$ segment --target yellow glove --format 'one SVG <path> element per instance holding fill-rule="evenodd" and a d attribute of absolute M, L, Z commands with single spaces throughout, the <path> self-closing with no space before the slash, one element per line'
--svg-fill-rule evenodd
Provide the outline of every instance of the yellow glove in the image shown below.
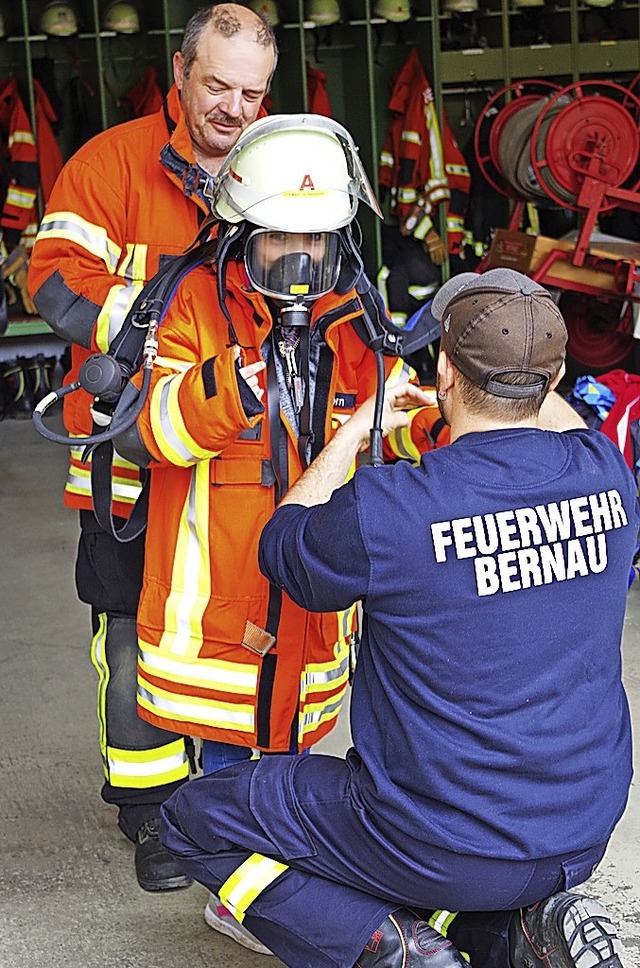
<path fill-rule="evenodd" d="M 431 229 L 427 234 L 423 243 L 425 249 L 430 259 L 435 265 L 439 266 L 443 265 L 446 260 L 447 254 L 446 248 L 441 238 L 435 230 Z"/>

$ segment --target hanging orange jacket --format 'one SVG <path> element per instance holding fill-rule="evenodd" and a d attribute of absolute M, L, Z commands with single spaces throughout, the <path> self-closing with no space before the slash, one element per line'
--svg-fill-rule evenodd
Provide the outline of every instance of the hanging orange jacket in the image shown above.
<path fill-rule="evenodd" d="M 6 77 L 0 84 L 0 127 L 5 154 L 8 164 L 8 186 L 0 217 L 0 223 L 5 241 L 11 249 L 19 243 L 22 235 L 30 224 L 36 219 L 36 202 L 38 186 L 38 163 L 36 146 L 30 119 L 19 94 L 18 83 L 16 77 Z"/>
<path fill-rule="evenodd" d="M 62 155 L 55 136 L 53 126 L 58 119 L 50 100 L 44 88 L 36 78 L 33 82 L 35 99 L 36 145 L 39 175 L 39 184 L 43 201 L 46 205 L 54 184 L 63 166 Z"/>
<path fill-rule="evenodd" d="M 153 65 L 148 67 L 134 87 L 122 98 L 130 107 L 134 117 L 141 117 L 156 112 L 162 107 L 164 96 L 159 86 L 157 69 Z"/>
<path fill-rule="evenodd" d="M 250 416 L 243 405 L 228 325 L 216 301 L 215 279 L 209 266 L 200 266 L 181 282 L 159 328 L 159 353 L 152 372 L 150 393 L 136 425 L 152 471 L 145 553 L 145 574 L 138 612 L 139 656 L 139 715 L 159 727 L 191 735 L 267 750 L 288 751 L 295 722 L 294 740 L 299 751 L 313 744 L 334 726 L 348 682 L 350 648 L 357 622 L 355 605 L 338 614 L 310 614 L 268 583 L 258 570 L 258 536 L 276 506 L 279 475 L 292 484 L 303 472 L 295 432 L 281 403 L 275 416 L 270 409 L 272 399 L 279 400 L 278 377 L 269 364 L 261 377 L 268 391 L 260 406 L 248 390 L 254 406 Z M 351 323 L 362 315 L 361 302 L 353 290 L 343 295 L 328 294 L 312 304 L 312 331 L 324 334 L 314 380 L 313 411 L 314 448 L 319 450 L 344 420 L 376 390 L 376 360 Z M 262 360 L 265 346 L 271 347 L 272 318 L 265 298 L 250 289 L 242 264 L 228 264 L 226 302 L 245 365 Z M 436 405 L 415 412 L 424 422 L 416 437 L 423 451 L 433 449 L 425 428 L 439 421 Z M 407 380 L 411 370 L 401 359 L 385 359 L 389 379 Z M 276 641 L 263 657 L 241 642 L 254 642 L 266 629 Z M 409 437 L 386 440 L 388 456 L 403 456 Z"/>
<path fill-rule="evenodd" d="M 441 126 L 436 113 L 433 92 L 424 72 L 417 50 L 414 46 L 396 77 L 388 107 L 393 116 L 381 151 L 379 171 L 379 182 L 382 201 L 389 195 L 391 213 L 401 221 L 418 208 L 421 214 L 411 234 L 422 241 L 434 226 L 435 212 L 440 203 L 445 205 L 448 250 L 451 255 L 459 253 L 463 242 L 465 217 L 470 187 L 470 177 L 468 168 L 445 114 Z"/>

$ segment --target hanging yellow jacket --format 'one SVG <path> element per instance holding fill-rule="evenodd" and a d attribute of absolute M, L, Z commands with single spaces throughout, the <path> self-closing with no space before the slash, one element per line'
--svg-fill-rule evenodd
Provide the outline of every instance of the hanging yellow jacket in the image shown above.
<path fill-rule="evenodd" d="M 108 129 L 91 139 L 66 163 L 52 190 L 30 259 L 28 285 L 37 310 L 59 336 L 72 344 L 72 367 L 64 382 L 75 382 L 81 365 L 92 352 L 105 352 L 120 329 L 127 312 L 144 284 L 170 259 L 182 253 L 195 237 L 200 223 L 210 210 L 204 194 L 207 178 L 196 163 L 176 88 L 171 88 L 165 106 L 156 113 Z M 127 517 L 140 489 L 139 469 L 115 454 L 112 487 L 114 513 Z M 71 448 L 71 462 L 65 490 L 66 506 L 91 510 L 90 463 L 82 460 L 83 447 Z M 81 390 L 64 397 L 64 421 L 68 432 L 75 437 L 92 433 L 91 395 Z"/>
<path fill-rule="evenodd" d="M 141 453 L 137 458 L 152 469 L 145 553 L 145 575 L 138 613 L 138 702 L 140 715 L 155 725 L 181 733 L 273 751 L 307 748 L 334 726 L 348 682 L 350 651 L 357 625 L 356 605 L 339 614 L 310 614 L 265 580 L 258 568 L 258 539 L 278 500 L 276 484 L 291 485 L 303 472 L 295 430 L 281 407 L 271 339 L 272 319 L 264 297 L 250 289 L 241 266 L 230 262 L 227 275 L 228 305 L 244 366 L 266 357 L 270 362 L 260 378 L 267 391 L 261 404 L 238 375 L 228 324 L 216 303 L 213 271 L 205 265 L 191 271 L 175 292 L 159 331 L 159 355 L 153 368 L 150 393 L 137 423 Z M 360 299 L 353 290 L 342 297 L 330 294 L 313 303 L 312 330 L 322 337 L 313 383 L 312 420 L 315 453 L 354 409 L 376 390 L 375 357 L 350 323 L 362 315 Z M 433 447 L 428 431 L 440 418 L 436 407 L 415 412 L 416 433 L 389 441 L 389 456 Z M 405 381 L 411 372 L 402 359 L 386 359 L 387 373 Z M 251 650 L 271 637 L 275 642 L 263 656 Z"/>

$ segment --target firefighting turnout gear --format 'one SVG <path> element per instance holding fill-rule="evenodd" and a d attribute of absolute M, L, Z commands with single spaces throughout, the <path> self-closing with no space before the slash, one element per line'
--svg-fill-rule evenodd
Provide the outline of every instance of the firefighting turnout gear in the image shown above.
<path fill-rule="evenodd" d="M 469 169 L 445 114 L 440 125 L 435 108 L 433 92 L 424 72 L 417 49 L 413 48 L 395 79 L 389 106 L 392 117 L 380 156 L 379 179 L 382 200 L 389 196 L 391 213 L 401 224 L 411 218 L 410 231 L 416 239 L 423 240 L 434 227 L 437 207 L 443 203 L 446 213 L 447 247 L 449 254 L 457 254 L 462 246 L 464 221 L 470 185 Z"/>
<path fill-rule="evenodd" d="M 158 806 L 188 776 L 189 766 L 182 737 L 166 731 L 160 731 L 142 720 L 137 714 L 135 695 L 135 671 L 137 648 L 135 617 L 142 572 L 144 541 L 139 539 L 121 546 L 100 528 L 91 512 L 82 510 L 80 540 L 76 565 L 76 582 L 79 599 L 92 606 L 93 639 L 91 657 L 98 676 L 97 709 L 100 749 L 103 763 L 104 781 L 101 793 L 103 799 L 119 808 L 118 824 L 129 839 L 134 840 L 141 824 L 158 813 Z"/>
<path fill-rule="evenodd" d="M 245 365 L 267 358 L 267 392 L 261 405 L 236 377 L 235 355 L 222 311 L 212 307 L 216 284 L 208 265 L 195 268 L 177 290 L 159 330 L 160 350 L 152 374 L 151 392 L 137 424 L 143 449 L 136 459 L 152 468 L 143 589 L 138 610 L 140 715 L 159 726 L 202 738 L 275 751 L 303 750 L 334 727 L 348 682 L 350 653 L 356 639 L 356 605 L 338 614 L 310 615 L 263 579 L 257 567 L 257 539 L 280 496 L 303 470 L 299 449 L 300 417 L 286 397 L 287 376 L 266 298 L 249 287 L 242 262 L 232 261 L 226 271 L 227 304 Z M 311 304 L 311 368 L 310 431 L 306 460 L 313 459 L 336 427 L 377 388 L 375 359 L 352 324 L 363 314 L 359 297 L 352 291 L 323 296 Z M 412 426 L 387 439 L 394 456 L 415 456 L 432 446 L 428 433 L 440 415 L 436 407 L 415 412 Z M 399 380 L 410 374 L 402 360 L 386 358 L 386 368 Z"/>
<path fill-rule="evenodd" d="M 127 312 L 146 281 L 191 243 L 210 208 L 203 194 L 210 180 L 194 162 L 190 137 L 179 104 L 178 92 L 173 86 L 160 112 L 132 121 L 123 140 L 117 127 L 108 129 L 86 144 L 65 166 L 57 182 L 38 233 L 29 268 L 29 287 L 37 309 L 59 336 L 72 344 L 72 366 L 65 383 L 74 382 L 85 359 L 93 352 L 105 352 L 120 329 Z M 140 491 L 140 469 L 115 455 L 113 485 L 114 513 L 126 518 Z M 71 448 L 71 464 L 65 492 L 66 506 L 91 509 L 90 462 L 82 461 L 82 447 Z M 91 396 L 82 389 L 64 398 L 65 426 L 70 434 L 82 437 L 92 430 Z"/>
<path fill-rule="evenodd" d="M 190 244 L 210 209 L 204 194 L 211 179 L 196 165 L 177 90 L 173 87 L 158 113 L 129 122 L 124 138 L 121 126 L 108 129 L 82 147 L 65 166 L 52 193 L 31 258 L 28 281 L 37 309 L 59 336 L 72 344 L 72 366 L 65 382 L 75 382 L 81 364 L 93 352 L 107 350 L 144 283 Z M 115 676 L 105 672 L 101 687 L 101 720 L 107 723 L 103 747 L 107 773 L 103 796 L 119 806 L 119 822 L 130 838 L 154 813 L 173 782 L 182 782 L 189 773 L 182 736 L 150 729 L 140 738 L 140 721 L 132 698 L 126 708 L 113 701 Z M 103 641 L 104 667 L 130 676 L 121 687 L 135 697 L 135 659 L 138 638 L 129 625 L 130 666 L 110 654 L 109 619 L 134 618 L 142 579 L 142 537 L 124 547 L 97 525 L 92 510 L 90 463 L 82 461 L 82 447 L 71 450 L 71 467 L 65 491 L 65 505 L 82 510 L 82 532 L 76 574 L 79 596 L 105 618 L 102 636 L 94 642 L 94 653 Z M 114 515 L 126 519 L 140 491 L 140 469 L 115 455 L 112 486 Z M 83 390 L 65 397 L 64 415 L 67 432 L 82 437 L 92 432 L 91 396 Z M 115 717 L 115 738 L 110 738 L 111 718 Z"/>

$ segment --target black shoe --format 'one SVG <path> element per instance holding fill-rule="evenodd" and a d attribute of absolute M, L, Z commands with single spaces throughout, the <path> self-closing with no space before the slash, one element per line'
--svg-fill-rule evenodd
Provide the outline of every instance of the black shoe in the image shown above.
<path fill-rule="evenodd" d="M 159 818 L 152 818 L 144 823 L 136 833 L 135 864 L 137 877 L 140 887 L 147 891 L 158 891 L 189 887 L 193 882 L 184 872 L 179 862 L 162 844 L 159 839 Z"/>
<path fill-rule="evenodd" d="M 406 909 L 400 909 L 387 917 L 377 930 L 373 933 L 353 968 L 471 968 L 449 940 L 445 938 L 429 925 Z"/>
<path fill-rule="evenodd" d="M 511 968 L 623 968 L 620 956 L 623 950 L 612 921 L 603 906 L 593 898 L 576 894 L 561 892 L 520 911 L 519 916 L 514 918 L 510 927 L 509 943 Z"/>

